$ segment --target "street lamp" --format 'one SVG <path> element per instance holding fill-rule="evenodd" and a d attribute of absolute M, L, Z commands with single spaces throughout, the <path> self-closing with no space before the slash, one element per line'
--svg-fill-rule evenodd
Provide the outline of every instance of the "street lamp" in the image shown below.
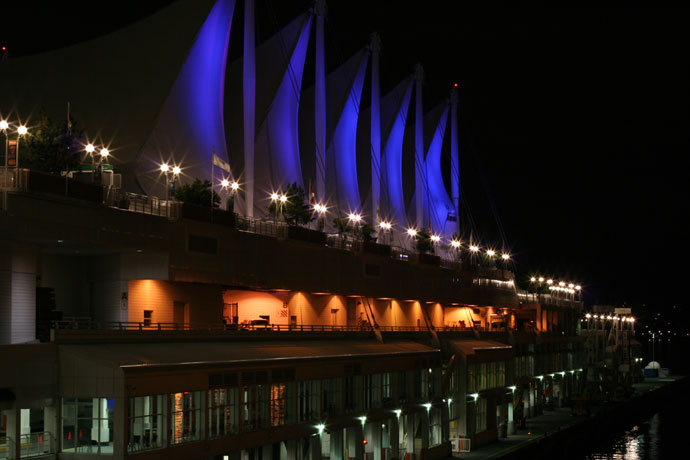
<path fill-rule="evenodd" d="M 360 214 L 352 212 L 351 211 L 348 215 L 348 220 L 352 223 L 353 227 L 353 238 L 356 237 L 356 230 L 362 218 Z"/>
<path fill-rule="evenodd" d="M 21 184 L 21 174 L 19 168 L 19 139 L 28 133 L 28 129 L 24 125 L 20 125 L 17 129 L 17 136 L 16 153 L 16 157 L 15 166 L 17 173 L 17 185 L 20 186 Z"/>
<path fill-rule="evenodd" d="M 7 182 L 8 160 L 8 137 L 7 130 L 9 127 L 9 123 L 5 120 L 0 120 L 0 131 L 2 131 L 5 137 L 5 157 L 4 180 L 4 186 L 7 186 Z"/>

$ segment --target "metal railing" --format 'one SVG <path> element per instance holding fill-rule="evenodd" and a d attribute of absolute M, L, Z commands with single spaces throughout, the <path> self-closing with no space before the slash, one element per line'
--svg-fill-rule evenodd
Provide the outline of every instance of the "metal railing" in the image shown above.
<path fill-rule="evenodd" d="M 582 305 L 582 301 L 574 297 L 571 298 L 557 295 L 537 293 L 532 293 L 522 290 L 517 290 L 518 301 L 526 303 L 536 303 L 547 304 L 557 306 L 575 306 Z"/>
<path fill-rule="evenodd" d="M 35 433 L 24 434 L 20 436 L 21 449 L 20 458 L 26 458 L 40 456 L 55 452 L 54 447 L 54 440 L 52 434 L 49 432 L 39 432 Z"/>
<path fill-rule="evenodd" d="M 371 331 L 372 327 L 368 323 L 360 325 L 319 325 L 301 324 L 297 325 L 281 324 L 245 323 L 235 324 L 213 323 L 186 323 L 164 322 L 117 322 L 95 321 L 88 318 L 66 318 L 59 321 L 53 321 L 52 328 L 58 330 L 95 330 L 165 332 L 183 331 L 198 332 L 245 331 L 306 332 L 340 332 Z"/>
<path fill-rule="evenodd" d="M 14 455 L 13 451 L 14 447 L 14 443 L 13 443 L 12 439 L 6 436 L 0 436 L 0 460 L 6 460 L 11 459 Z"/>
<path fill-rule="evenodd" d="M 471 451 L 471 439 L 464 437 L 451 438 L 452 450 L 454 452 L 460 452 L 467 453 Z"/>
<path fill-rule="evenodd" d="M 265 220 L 257 219 L 236 215 L 236 228 L 241 231 L 259 234 L 276 238 L 287 238 L 287 224 L 274 220 Z"/>

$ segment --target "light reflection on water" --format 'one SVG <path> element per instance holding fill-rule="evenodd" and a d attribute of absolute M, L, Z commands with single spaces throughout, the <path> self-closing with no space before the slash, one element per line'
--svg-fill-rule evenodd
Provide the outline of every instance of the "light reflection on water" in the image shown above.
<path fill-rule="evenodd" d="M 587 460 L 659 460 L 665 458 L 664 453 L 668 453 L 680 448 L 682 437 L 679 432 L 679 424 L 673 420 L 673 411 L 665 411 L 657 413 L 647 421 L 613 438 L 609 442 L 596 446 L 593 451 L 584 457 Z"/>

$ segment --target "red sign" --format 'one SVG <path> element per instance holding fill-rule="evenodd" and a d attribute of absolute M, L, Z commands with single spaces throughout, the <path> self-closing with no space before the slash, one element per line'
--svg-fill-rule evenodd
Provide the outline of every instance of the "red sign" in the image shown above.
<path fill-rule="evenodd" d="M 15 167 L 17 165 L 16 160 L 17 144 L 17 140 L 15 139 L 13 140 L 9 140 L 8 143 L 8 156 L 7 165 L 11 167 Z"/>

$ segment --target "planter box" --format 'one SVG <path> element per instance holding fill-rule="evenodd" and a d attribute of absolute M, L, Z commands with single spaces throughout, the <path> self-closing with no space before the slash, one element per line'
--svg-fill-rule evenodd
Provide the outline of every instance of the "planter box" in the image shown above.
<path fill-rule="evenodd" d="M 215 224 L 233 227 L 235 226 L 235 215 L 234 213 L 215 208 L 211 212 L 211 208 L 187 203 L 182 203 L 181 210 L 181 217 L 186 219 L 209 222 L 210 224 L 211 220 Z M 213 211 L 213 217 L 211 214 Z"/>
<path fill-rule="evenodd" d="M 313 230 L 302 227 L 296 226 L 289 226 L 287 234 L 289 239 L 309 242 L 324 245 L 326 244 L 326 234 L 322 232 L 317 230 Z"/>
<path fill-rule="evenodd" d="M 373 242 L 363 242 L 362 247 L 362 251 L 368 253 L 380 255 L 386 257 L 391 257 L 391 247 L 388 245 L 380 244 Z"/>
<path fill-rule="evenodd" d="M 65 196 L 72 198 L 98 203 L 103 203 L 103 187 L 99 185 L 87 183 L 54 175 L 32 171 L 29 171 L 28 177 L 27 190 L 46 193 Z"/>

